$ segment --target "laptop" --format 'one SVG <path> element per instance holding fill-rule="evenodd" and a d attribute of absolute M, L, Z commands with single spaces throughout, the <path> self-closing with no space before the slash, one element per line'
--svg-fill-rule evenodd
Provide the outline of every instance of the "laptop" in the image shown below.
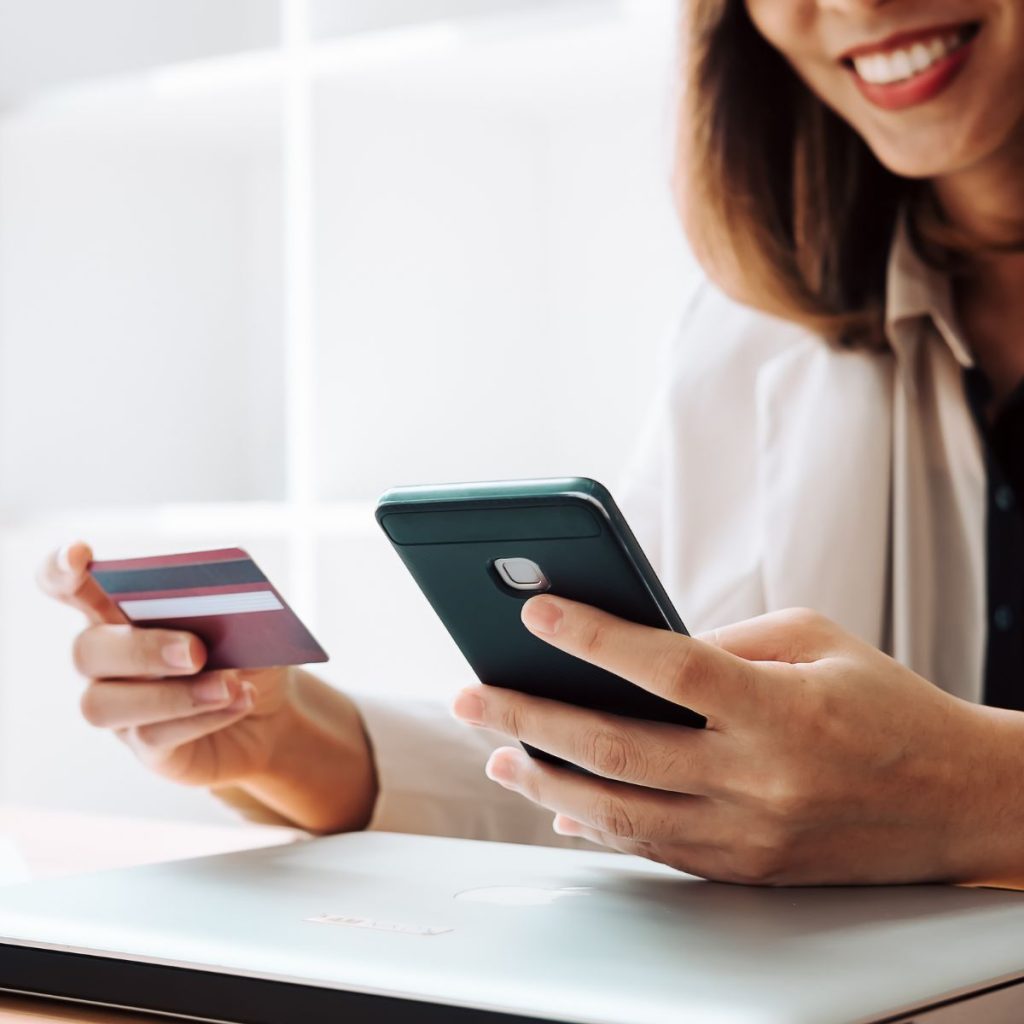
<path fill-rule="evenodd" d="M 361 1021 L 449 1023 L 543 1021 L 601 1024 L 814 1024 L 914 1021 L 924 1024 L 1024 1020 L 1024 893 L 949 887 L 759 889 L 704 882 L 645 861 L 621 855 L 381 833 L 359 833 L 301 841 L 293 845 L 0 888 L 0 989 L 216 1021 L 282 1024 Z"/>

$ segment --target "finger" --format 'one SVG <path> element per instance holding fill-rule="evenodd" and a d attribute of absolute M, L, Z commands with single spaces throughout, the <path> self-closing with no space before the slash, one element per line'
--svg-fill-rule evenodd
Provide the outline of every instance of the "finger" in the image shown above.
<path fill-rule="evenodd" d="M 128 625 L 97 624 L 85 629 L 76 637 L 73 648 L 73 659 L 78 672 L 88 678 L 101 679 L 156 678 L 194 674 L 203 668 L 206 657 L 205 648 L 201 640 L 193 634 L 155 628 L 140 628 Z"/>
<path fill-rule="evenodd" d="M 794 664 L 801 664 L 819 660 L 834 652 L 839 628 L 828 619 L 808 609 L 792 608 L 763 615 L 700 634 L 699 639 L 722 650 L 749 661 L 773 661 Z"/>
<path fill-rule="evenodd" d="M 186 682 L 146 682 L 142 681 L 92 682 L 84 691 L 80 703 L 83 716 L 94 727 L 114 729 L 139 726 L 201 715 L 212 710 L 223 710 L 233 703 L 243 690 L 242 682 L 229 672 L 215 672 L 198 676 Z"/>
<path fill-rule="evenodd" d="M 242 693 L 225 709 L 164 722 L 160 722 L 129 729 L 125 736 L 130 747 L 143 754 L 155 751 L 167 753 L 234 725 L 246 718 L 252 711 L 254 704 L 254 695 L 252 685 L 245 682 Z"/>
<path fill-rule="evenodd" d="M 49 555 L 37 573 L 37 583 L 46 594 L 82 612 L 94 623 L 125 623 L 127 619 L 117 606 L 102 590 L 87 570 L 93 556 L 91 550 L 84 542 L 77 541 L 62 547 Z"/>
<path fill-rule="evenodd" d="M 583 839 L 594 844 L 624 853 L 639 856 L 665 864 L 679 871 L 703 878 L 716 878 L 722 880 L 734 880 L 724 872 L 721 853 L 712 847 L 689 844 L 672 844 L 668 849 L 654 844 L 631 841 L 593 828 L 562 815 L 556 815 L 552 826 L 556 834 Z"/>
<path fill-rule="evenodd" d="M 666 630 L 631 623 L 588 606 L 547 594 L 532 598 L 523 605 L 522 620 L 534 635 L 553 646 L 611 672 L 648 691 L 703 714 L 712 728 L 723 718 L 756 715 L 760 690 L 756 666 L 708 643 Z"/>
<path fill-rule="evenodd" d="M 566 837 L 581 838 L 594 844 L 626 854 L 640 856 L 650 859 L 654 857 L 652 844 L 623 838 L 591 828 L 567 816 L 555 815 L 552 826 L 555 833 Z"/>
<path fill-rule="evenodd" d="M 708 802 L 704 798 L 667 793 L 590 777 L 557 766 L 540 763 L 515 748 L 499 748 L 491 754 L 485 769 L 489 778 L 503 786 L 558 814 L 564 814 L 597 830 L 638 842 L 661 842 L 691 838 L 700 828 L 699 818 Z"/>
<path fill-rule="evenodd" d="M 724 761 L 729 756 L 720 733 L 621 717 L 492 686 L 473 686 L 458 694 L 452 709 L 456 716 L 469 723 L 490 728 L 561 758 L 604 778 L 673 792 L 704 795 L 716 792 L 713 779 L 727 774 Z"/>

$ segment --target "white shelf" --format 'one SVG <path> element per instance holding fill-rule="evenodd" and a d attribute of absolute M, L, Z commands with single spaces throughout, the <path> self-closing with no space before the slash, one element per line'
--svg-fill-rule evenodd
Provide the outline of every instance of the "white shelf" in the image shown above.
<path fill-rule="evenodd" d="M 590 3 L 572 2 L 457 24 L 446 22 L 317 44 L 309 53 L 322 87 L 377 89 L 421 101 L 444 101 L 458 104 L 536 107 L 538 101 L 555 112 L 567 105 L 632 97 L 666 85 L 666 67 L 651 59 L 652 50 L 670 56 L 677 23 L 677 5 L 667 0 L 645 0 L 630 4 L 596 0 Z"/>
<path fill-rule="evenodd" d="M 38 511 L 22 514 L 8 513 L 0 517 L 0 532 L 11 534 L 29 532 L 70 540 L 69 530 L 86 540 L 93 531 L 114 534 L 129 531 L 186 536 L 190 534 L 228 533 L 232 530 L 269 538 L 284 538 L 292 527 L 295 517 L 295 507 L 287 502 L 208 503 L 104 507 L 95 505 Z M 366 501 L 317 502 L 305 522 L 314 535 L 325 537 L 356 537 L 370 535 L 379 530 L 373 515 L 374 503 Z"/>
<path fill-rule="evenodd" d="M 185 148 L 200 148 L 211 153 L 268 151 L 280 148 L 283 109 L 281 91 L 283 58 L 279 50 L 211 59 L 66 85 L 38 96 L 7 111 L 1 123 L 5 132 L 47 131 L 57 133 L 86 135 L 93 140 L 119 141 L 134 149 L 155 149 L 171 152 Z"/>
<path fill-rule="evenodd" d="M 499 12 L 460 21 L 442 19 L 312 40 L 297 59 L 321 82 L 405 91 L 414 86 L 417 97 L 493 103 L 532 102 L 541 96 L 551 103 L 622 94 L 622 89 L 645 90 L 653 79 L 664 80 L 664 69 L 650 62 L 650 40 L 674 32 L 676 4 L 667 0 L 643 0 L 627 3 L 610 0 L 563 0 L 556 2 L 494 5 Z M 5 121 L 44 120 L 55 125 L 80 125 L 87 131 L 130 132 L 135 139 L 163 138 L 171 145 L 193 140 L 213 144 L 264 144 L 275 141 L 282 114 L 280 95 L 291 59 L 284 46 L 173 62 L 141 69 L 60 82 L 36 92 L 0 112 Z M 567 46 L 571 50 L 572 75 L 566 75 Z"/>
<path fill-rule="evenodd" d="M 178 64 L 219 55 L 274 48 L 279 40 L 279 0 L 89 0 L 88 4 L 77 0 L 0 0 L 0 109 L 55 89 L 126 74 L 143 73 L 149 68 Z"/>
<path fill-rule="evenodd" d="M 363 37 L 406 28 L 453 22 L 470 26 L 537 14 L 545 15 L 565 9 L 610 6 L 610 0 L 374 0 L 370 3 L 339 3 L 335 0 L 310 0 L 310 24 L 314 39 L 357 36 Z"/>

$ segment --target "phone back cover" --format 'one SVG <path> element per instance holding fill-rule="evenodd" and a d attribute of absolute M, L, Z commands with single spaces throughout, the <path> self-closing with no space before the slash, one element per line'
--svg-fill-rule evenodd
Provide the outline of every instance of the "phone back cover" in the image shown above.
<path fill-rule="evenodd" d="M 512 591 L 501 581 L 492 565 L 497 558 L 526 557 L 537 563 L 550 581 L 550 593 L 596 606 L 619 617 L 653 627 L 668 628 L 667 619 L 623 541 L 622 529 L 615 529 L 600 509 L 581 497 L 562 495 L 472 501 L 395 503 L 378 507 L 378 518 L 396 550 L 481 681 L 616 714 L 700 727 L 705 723 L 700 715 L 656 696 L 612 674 L 554 648 L 530 634 L 520 621 L 521 605 L 534 594 Z"/>

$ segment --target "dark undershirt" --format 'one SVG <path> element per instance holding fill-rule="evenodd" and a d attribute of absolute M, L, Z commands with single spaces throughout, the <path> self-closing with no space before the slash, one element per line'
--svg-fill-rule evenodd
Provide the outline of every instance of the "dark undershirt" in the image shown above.
<path fill-rule="evenodd" d="M 1024 510 L 1024 381 L 1018 386 L 993 419 L 985 412 L 991 400 L 991 386 L 978 369 L 966 371 L 965 384 L 967 396 L 982 439 L 987 477 L 987 616 L 988 630 L 984 682 L 984 701 L 988 705 L 1024 711 Z"/>

